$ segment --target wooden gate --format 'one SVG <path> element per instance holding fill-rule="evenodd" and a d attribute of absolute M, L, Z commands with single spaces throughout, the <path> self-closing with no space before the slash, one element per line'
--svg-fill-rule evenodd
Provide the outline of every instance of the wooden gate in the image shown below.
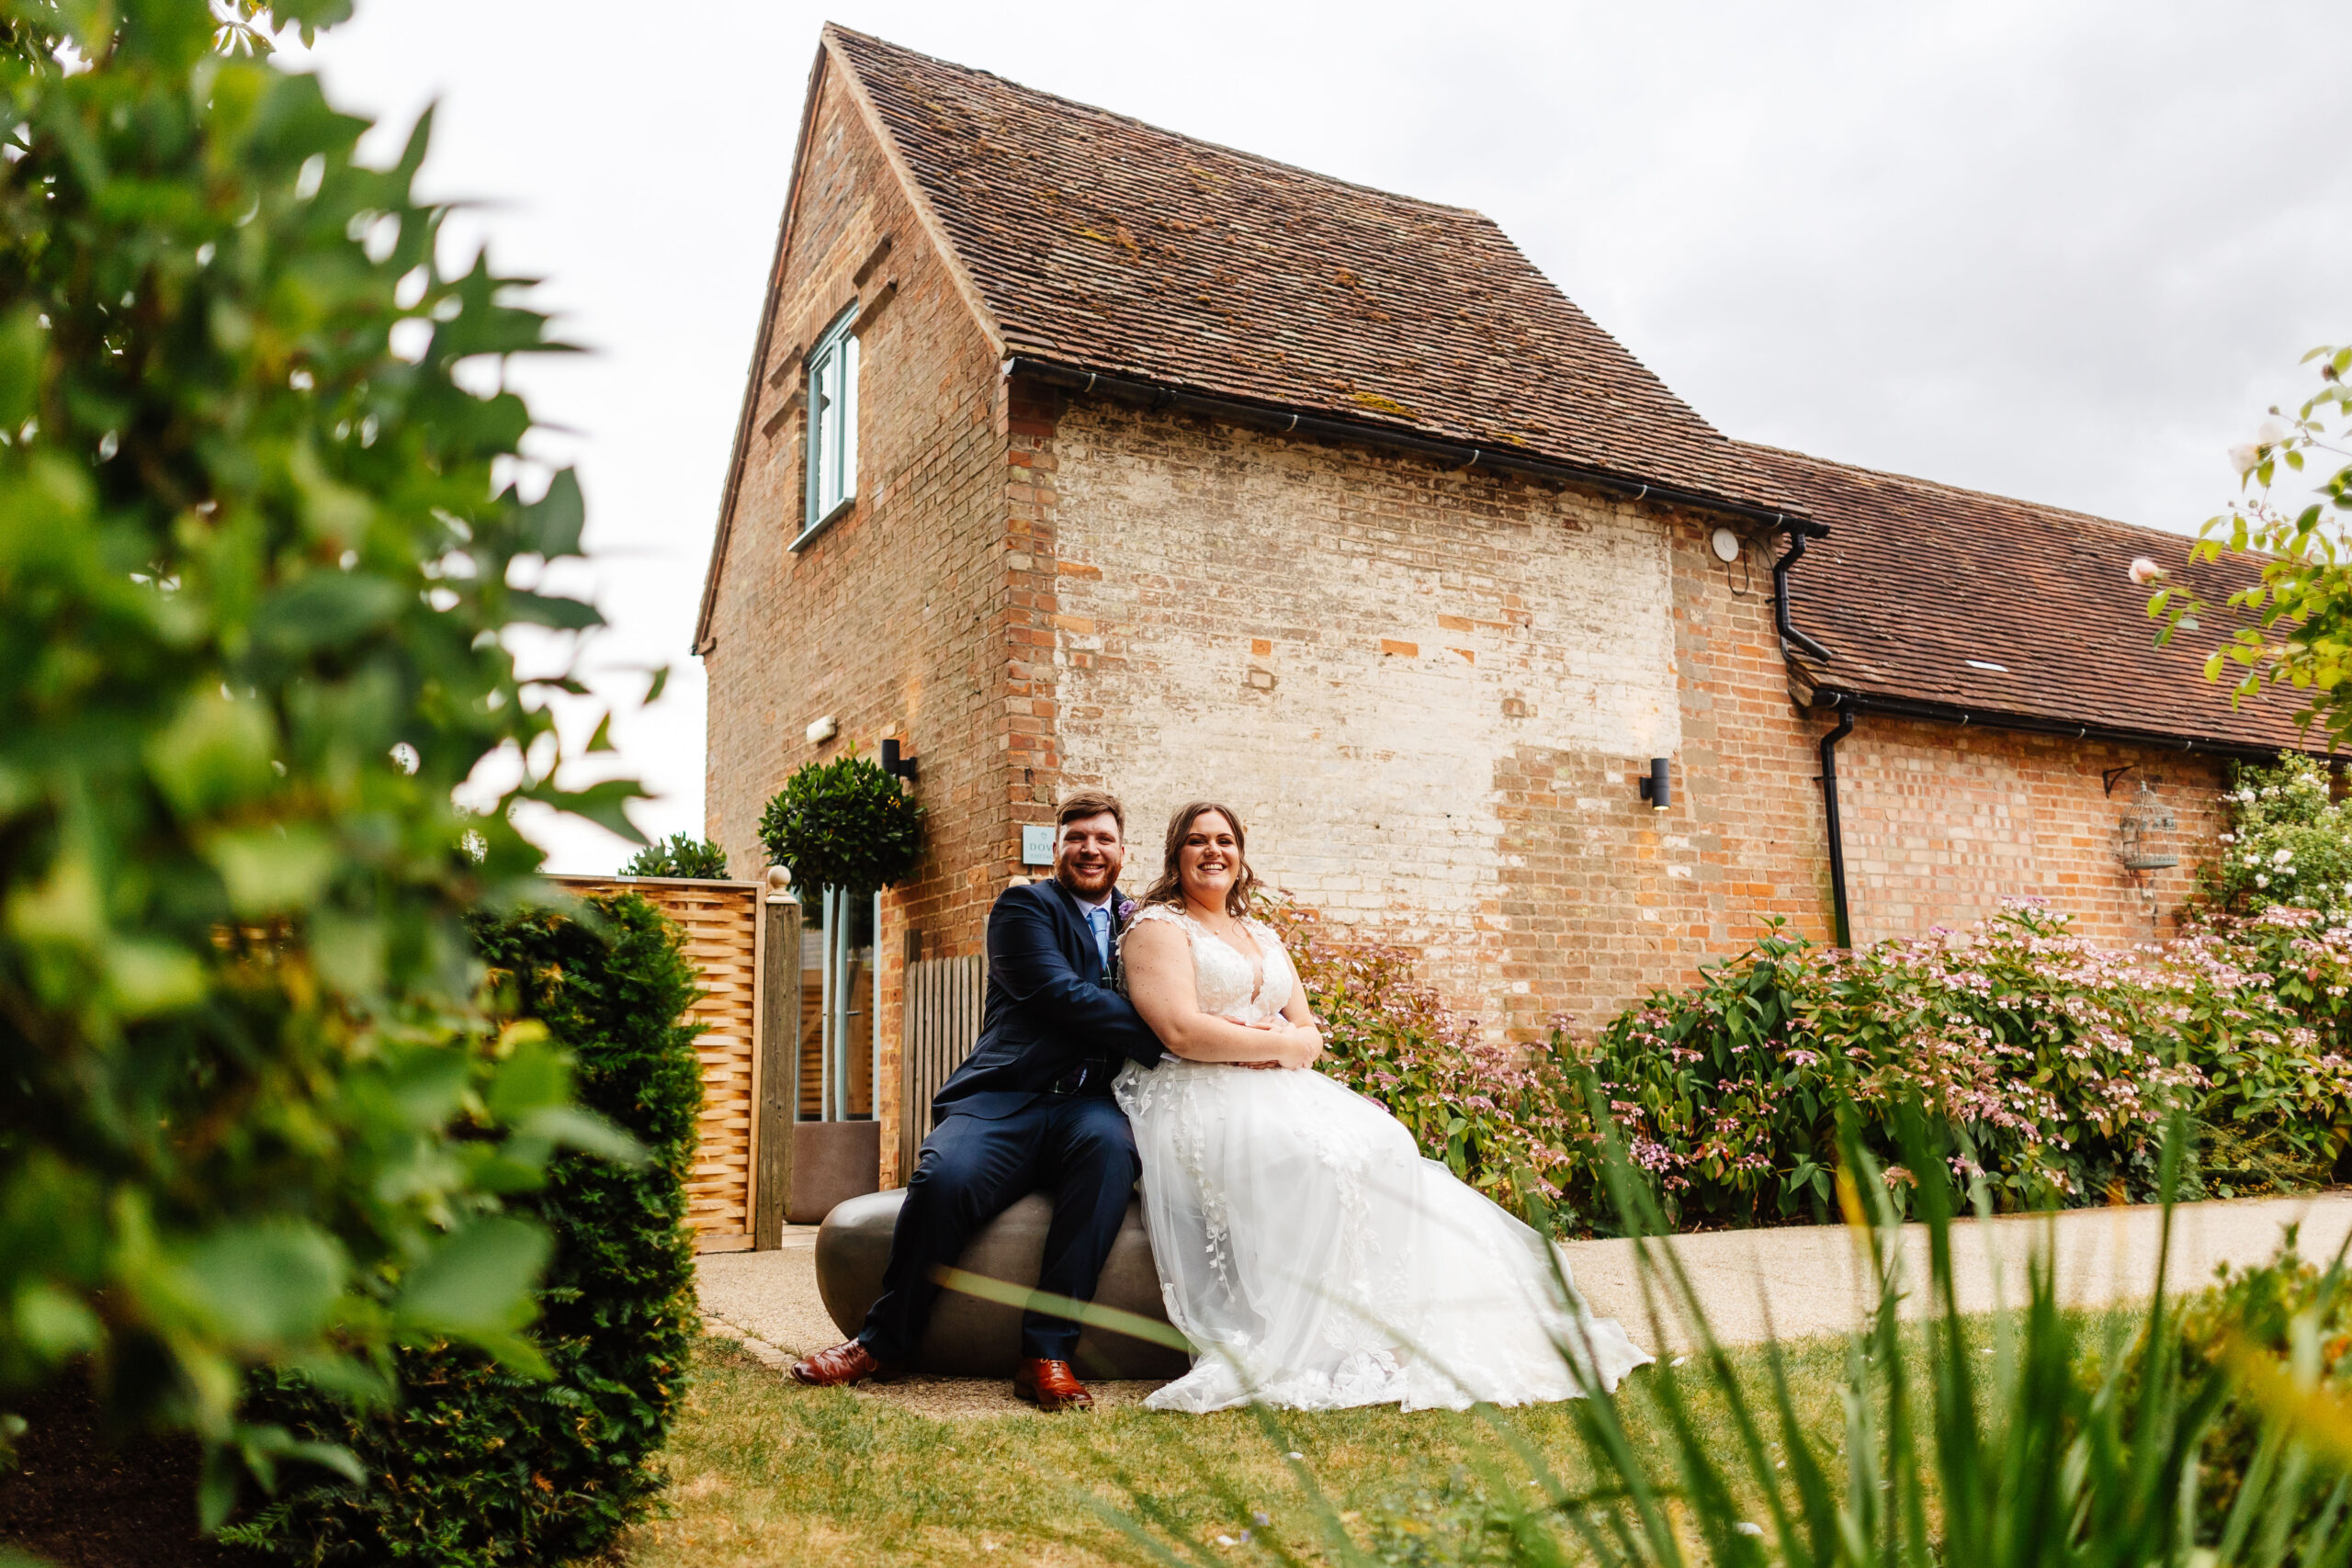
<path fill-rule="evenodd" d="M 901 1183 L 913 1172 L 918 1148 L 933 1129 L 931 1102 L 939 1088 L 973 1048 L 981 1026 L 986 983 L 985 960 L 978 956 L 924 959 L 907 965 L 903 1002 L 899 1173 Z"/>
<path fill-rule="evenodd" d="M 550 880 L 581 897 L 631 892 L 642 897 L 686 931 L 685 953 L 696 969 L 702 990 L 684 1016 L 707 1027 L 696 1042 L 704 1089 L 700 1139 L 687 1183 L 687 1221 L 698 1251 L 745 1250 L 763 1240 L 758 1221 L 770 1205 L 759 1190 L 763 1142 L 788 1143 L 788 1132 L 773 1141 L 761 1136 L 763 1059 L 774 1054 L 761 1049 L 763 1024 L 760 956 L 770 913 L 760 885 L 749 882 L 651 878 L 553 876 Z M 771 1182 L 789 1178 L 772 1168 L 765 1174 Z"/>

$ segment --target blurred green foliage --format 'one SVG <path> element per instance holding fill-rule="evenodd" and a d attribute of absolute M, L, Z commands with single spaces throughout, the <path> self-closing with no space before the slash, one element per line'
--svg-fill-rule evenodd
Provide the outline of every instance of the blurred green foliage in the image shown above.
<path fill-rule="evenodd" d="M 287 0 L 270 15 L 187 0 L 0 1 L 0 1398 L 86 1358 L 119 1421 L 192 1427 L 209 1442 L 205 1511 L 220 1517 L 242 1457 L 266 1481 L 283 1455 L 351 1461 L 235 1416 L 249 1368 L 291 1366 L 341 1396 L 384 1396 L 394 1344 L 468 1343 L 524 1371 L 544 1367 L 524 1333 L 548 1237 L 499 1197 L 537 1186 L 559 1143 L 626 1152 L 628 1141 L 570 1104 L 568 1062 L 535 1021 L 492 1027 L 463 911 L 523 897 L 540 861 L 504 808 L 529 798 L 626 832 L 627 780 L 567 792 L 546 696 L 576 680 L 518 678 L 505 635 L 518 626 L 580 632 L 599 623 L 589 604 L 531 587 L 542 561 L 580 554 L 582 499 L 567 471 L 527 503 L 514 485 L 531 414 L 501 383 L 504 356 L 559 346 L 486 262 L 445 273 L 435 253 L 444 211 L 413 197 L 426 123 L 387 168 L 356 160 L 367 120 L 334 111 L 313 78 L 279 70 L 266 47 L 275 29 L 339 21 L 348 0 Z M 491 810 L 468 816 L 452 793 L 502 751 L 519 775 Z"/>
<path fill-rule="evenodd" d="M 637 877 L 664 877 L 717 880 L 728 879 L 729 872 L 725 852 L 714 842 L 683 832 L 641 848 L 623 868 L 620 875 Z"/>
<path fill-rule="evenodd" d="M 2190 554 L 2191 563 L 2216 561 L 2223 550 L 2251 554 L 2258 577 L 2253 585 L 2229 593 L 2219 609 L 2201 599 L 2199 583 L 2188 577 L 2165 581 L 2148 602 L 2147 615 L 2161 625 L 2156 641 L 2167 645 L 2178 633 L 2199 633 L 2203 616 L 2219 614 L 2229 627 L 2204 661 L 2208 681 L 2233 675 L 2233 704 L 2256 697 L 2274 685 L 2290 688 L 2304 705 L 2292 715 L 2300 725 L 2321 731 L 2330 750 L 2343 751 L 2352 740 L 2352 536 L 2346 532 L 2352 497 L 2352 346 L 2320 345 L 2303 355 L 2321 385 L 2291 415 L 2275 404 L 2249 442 L 2232 448 L 2229 456 L 2241 477 L 2241 495 L 2227 513 L 2207 520 Z M 2273 487 L 2292 476 L 2317 479 L 2301 508 L 2277 495 Z"/>
<path fill-rule="evenodd" d="M 624 1524 L 642 1513 L 662 1480 L 654 1462 L 680 1407 L 692 1348 L 694 1258 L 685 1221 L 685 1183 L 696 1146 L 703 1091 L 693 1026 L 682 1019 L 698 988 L 681 931 L 634 895 L 599 902 L 591 919 L 538 910 L 475 922 L 478 944 L 499 979 L 503 1010 L 541 1021 L 576 1064 L 579 1099 L 638 1139 L 651 1157 L 634 1168 L 575 1153 L 557 1156 L 546 1187 L 512 1203 L 545 1222 L 555 1241 L 536 1337 L 554 1371 L 548 1381 L 518 1376 L 478 1351 L 446 1347 L 402 1353 L 398 1368 L 406 1400 L 400 1410 L 358 1416 L 288 1373 L 260 1397 L 254 1411 L 311 1440 L 345 1445 L 359 1458 L 368 1482 L 306 1483 L 228 1535 L 303 1563 L 415 1559 L 458 1568 L 574 1561 L 600 1551 Z"/>

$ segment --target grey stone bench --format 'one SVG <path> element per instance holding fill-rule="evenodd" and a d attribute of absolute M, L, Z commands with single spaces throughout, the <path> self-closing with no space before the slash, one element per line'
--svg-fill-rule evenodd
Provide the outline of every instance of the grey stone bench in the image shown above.
<path fill-rule="evenodd" d="M 818 1282 L 824 1307 L 845 1337 L 856 1334 L 879 1291 L 904 1189 L 854 1197 L 832 1208 L 821 1224 L 815 1249 Z M 967 1376 L 1011 1376 L 1019 1350 L 1020 1310 L 952 1291 L 943 1292 L 916 1356 L 914 1371 Z M 978 1235 L 958 1262 L 966 1271 L 1035 1288 L 1052 1209 L 1047 1195 L 1035 1192 L 1014 1203 Z M 1095 1303 L 1166 1323 L 1159 1280 L 1138 1205 L 1133 1200 L 1098 1283 Z M 1170 1379 L 1185 1373 L 1191 1362 L 1182 1352 L 1125 1335 L 1089 1327 L 1080 1337 L 1072 1363 L 1082 1376 L 1114 1379 Z"/>

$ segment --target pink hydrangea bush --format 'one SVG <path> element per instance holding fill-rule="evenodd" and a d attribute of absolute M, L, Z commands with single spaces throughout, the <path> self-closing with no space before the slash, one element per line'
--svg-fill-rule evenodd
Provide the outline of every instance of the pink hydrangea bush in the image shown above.
<path fill-rule="evenodd" d="M 1276 896 L 1262 900 L 1259 912 L 1280 931 L 1325 1034 L 1329 1052 L 1322 1069 L 1357 1091 L 1381 1102 L 1412 1133 L 1424 1153 L 1508 1207 L 1525 1213 L 1559 1196 L 1559 1182 L 1587 1161 L 1571 1153 L 1585 1129 L 1567 1062 L 1550 1053 L 1502 1047 L 1482 1042 L 1477 1022 L 1449 1010 L 1430 987 L 1414 979 L 1412 955 L 1396 947 L 1333 939 L 1316 910 Z"/>
<path fill-rule="evenodd" d="M 1912 1094 L 1957 1138 L 1956 1174 L 1982 1179 L 2000 1209 L 2145 1200 L 2154 1195 L 2156 1134 L 2174 1106 L 2188 1111 L 2203 1134 L 2190 1190 L 2224 1195 L 2317 1184 L 2331 1178 L 2352 1127 L 2352 1072 L 2341 1049 L 2352 963 L 2352 930 L 2324 927 L 2312 912 L 2277 910 L 2176 942 L 2105 950 L 2071 932 L 2069 917 L 2021 900 L 1963 933 L 1941 930 L 1851 953 L 1814 947 L 1775 924 L 1747 954 L 1707 969 L 1692 990 L 1655 993 L 1604 1029 L 1589 1053 L 1629 1145 L 1678 1224 L 1693 1226 L 1782 1223 L 1816 1216 L 1829 1200 L 1837 1107 L 1852 1105 L 1868 1144 L 1902 1183 L 1890 1122 L 1895 1103 Z"/>
<path fill-rule="evenodd" d="M 2310 910 L 2273 907 L 2249 918 L 2215 917 L 2183 940 L 2109 950 L 2074 934 L 2068 916 L 2023 900 L 1974 927 L 1844 952 L 1815 946 L 1775 921 L 1747 953 L 1703 969 L 1695 987 L 1656 990 L 1589 1037 L 1560 1022 L 1544 1048 L 1495 1046 L 1419 981 L 1404 950 L 1336 939 L 1313 909 L 1276 897 L 1261 908 L 1283 934 L 1330 1045 L 1325 1071 L 1391 1109 L 1428 1154 L 1506 1205 L 1579 1228 L 1613 1228 L 1582 1086 L 1590 1068 L 1632 1156 L 1679 1227 L 1698 1228 L 1808 1222 L 1832 1212 L 1838 1111 L 1849 1104 L 1901 1200 L 1907 1194 L 1891 1126 L 1896 1104 L 1915 1095 L 1955 1141 L 1954 1173 L 1983 1179 L 1996 1208 L 2073 1205 L 2155 1197 L 2155 1138 L 2174 1105 L 2189 1111 L 2199 1136 L 2184 1196 L 2310 1189 L 2346 1175 L 2352 1139 L 2352 929 Z"/>
<path fill-rule="evenodd" d="M 2212 915 L 2201 931 L 2173 948 L 2178 963 L 2207 969 L 2212 982 L 2194 994 L 2195 1011 L 2188 1028 L 2208 1088 L 2199 1108 L 2203 1179 L 2218 1194 L 2316 1187 L 2345 1178 L 2347 1147 L 2352 1147 L 2352 924 L 2311 909 L 2275 905 L 2249 917 Z"/>

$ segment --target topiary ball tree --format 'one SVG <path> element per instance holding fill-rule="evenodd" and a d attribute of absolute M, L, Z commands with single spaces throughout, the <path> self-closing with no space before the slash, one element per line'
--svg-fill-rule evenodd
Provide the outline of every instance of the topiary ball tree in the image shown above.
<path fill-rule="evenodd" d="M 830 763 L 807 763 L 796 772 L 765 807 L 759 829 L 772 863 L 787 868 L 799 886 L 871 892 L 903 881 L 911 874 L 920 856 L 925 808 L 911 800 L 877 763 L 850 752 Z"/>

